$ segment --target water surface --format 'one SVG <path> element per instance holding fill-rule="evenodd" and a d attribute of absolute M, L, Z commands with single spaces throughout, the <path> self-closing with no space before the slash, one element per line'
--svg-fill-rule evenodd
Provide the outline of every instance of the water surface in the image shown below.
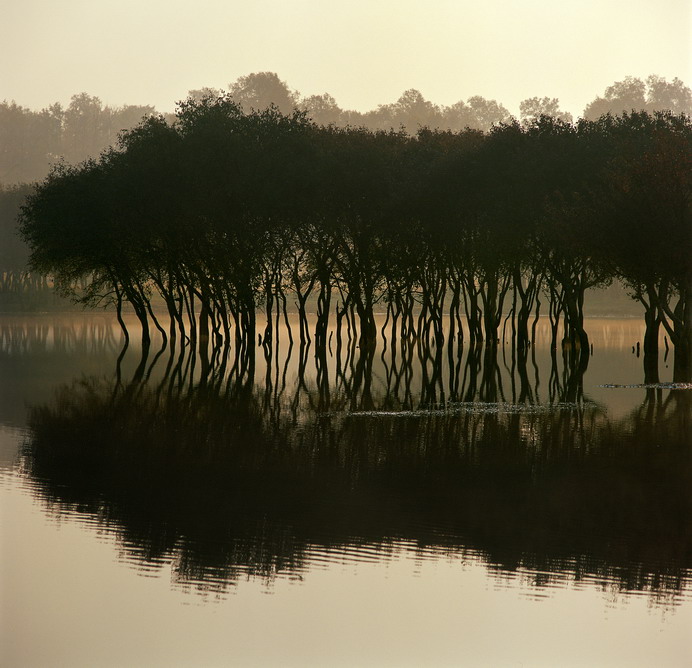
<path fill-rule="evenodd" d="M 119 328 L 106 316 L 3 317 L 0 323 L 0 494 L 2 498 L 2 657 L 7 666 L 305 665 L 684 666 L 692 662 L 692 497 L 692 389 L 670 385 L 672 367 L 661 355 L 659 387 L 643 387 L 641 361 L 631 349 L 643 334 L 638 321 L 594 320 L 588 324 L 595 351 L 584 374 L 550 353 L 542 327 L 535 348 L 523 359 L 504 346 L 496 356 L 445 347 L 431 359 L 414 346 L 380 342 L 373 354 L 335 342 L 323 356 L 281 340 L 277 351 L 256 350 L 254 367 L 238 363 L 232 351 L 214 356 L 152 350 L 145 359 L 135 345 L 122 354 Z"/>

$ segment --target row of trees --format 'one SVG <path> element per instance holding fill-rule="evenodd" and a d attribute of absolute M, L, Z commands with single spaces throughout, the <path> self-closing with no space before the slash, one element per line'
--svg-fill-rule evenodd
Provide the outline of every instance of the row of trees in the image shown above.
<path fill-rule="evenodd" d="M 421 127 L 458 131 L 468 128 L 488 131 L 493 125 L 510 121 L 513 115 L 500 103 L 477 95 L 450 105 L 438 105 L 428 100 L 416 89 L 406 90 L 395 103 L 385 104 L 367 112 L 358 112 L 340 108 L 335 99 L 327 93 L 302 97 L 274 73 L 262 72 L 241 77 L 229 86 L 230 95 L 247 111 L 260 110 L 274 103 L 283 113 L 289 113 L 295 108 L 306 111 L 316 123 L 325 124 L 364 126 L 372 130 L 397 129 L 402 126 L 413 134 Z M 602 96 L 598 96 L 585 107 L 582 116 L 588 120 L 596 120 L 606 113 L 617 114 L 634 110 L 650 112 L 668 110 L 676 114 L 692 112 L 692 90 L 677 78 L 670 82 L 656 75 L 651 75 L 645 80 L 630 76 L 606 88 Z M 560 109 L 558 98 L 532 97 L 520 102 L 520 122 L 528 124 L 545 115 L 572 123 L 573 115 Z M 204 88 L 189 93 L 198 98 L 211 94 L 215 96 L 222 94 L 220 89 Z"/>
<path fill-rule="evenodd" d="M 0 184 L 12 184 L 43 179 L 51 164 L 63 158 L 72 164 L 97 155 L 104 149 L 116 143 L 119 132 L 135 126 L 141 118 L 156 113 L 152 106 L 128 105 L 116 108 L 105 105 L 96 97 L 83 93 L 73 96 L 66 109 L 58 103 L 36 112 L 7 101 L 0 103 Z M 342 109 L 329 93 L 302 97 L 274 73 L 260 72 L 241 77 L 229 86 L 230 95 L 247 112 L 265 109 L 273 103 L 285 115 L 296 109 L 305 111 L 317 124 L 364 127 L 374 130 L 398 129 L 402 126 L 413 134 L 421 127 L 460 131 L 466 128 L 488 131 L 492 125 L 511 121 L 511 114 L 501 103 L 476 95 L 448 106 L 434 104 L 415 89 L 406 90 L 397 101 L 366 112 Z M 584 119 L 593 120 L 606 113 L 667 110 L 677 113 L 692 113 L 692 91 L 678 79 L 671 81 L 652 75 L 644 81 L 631 77 L 615 83 L 589 103 L 583 113 Z M 532 97 L 520 103 L 520 122 L 528 124 L 545 114 L 571 123 L 572 115 L 559 109 L 559 100 L 549 97 Z M 196 99 L 221 95 L 222 91 L 210 87 L 189 92 Z"/>
<path fill-rule="evenodd" d="M 121 131 L 135 126 L 145 116 L 155 113 L 153 106 L 128 105 L 114 108 L 103 104 L 99 98 L 82 93 L 72 97 L 69 105 L 65 109 L 59 102 L 37 112 L 8 101 L 0 102 L 0 184 L 9 185 L 29 182 L 43 178 L 51 165 L 63 159 L 73 164 L 97 155 L 105 148 L 115 144 Z"/>
<path fill-rule="evenodd" d="M 343 326 L 366 348 L 376 341 L 375 303 L 384 305 L 392 338 L 418 339 L 431 349 L 444 342 L 497 345 L 505 312 L 510 309 L 514 344 L 525 351 L 546 294 L 554 349 L 560 344 L 560 321 L 564 323 L 562 344 L 577 352 L 582 366 L 588 360 L 589 342 L 583 312 L 585 289 L 620 277 L 644 307 L 647 326 L 645 349 L 651 374 L 655 374 L 659 330 L 662 325 L 676 348 L 676 379 L 689 378 L 692 346 L 692 225 L 690 220 L 691 122 L 685 115 L 634 113 L 571 124 L 544 116 L 530 124 L 506 123 L 487 133 L 420 130 L 415 137 L 404 132 L 318 126 L 299 111 L 285 116 L 276 107 L 248 113 L 229 95 L 190 98 L 179 106 L 174 124 L 153 116 L 122 136 L 120 146 L 78 167 L 59 166 L 37 189 L 22 212 L 22 230 L 31 247 L 33 268 L 53 276 L 67 291 L 82 283 L 78 298 L 86 304 L 115 303 L 120 320 L 123 304 L 128 301 L 141 321 L 145 346 L 154 325 L 163 337 L 201 344 L 231 342 L 253 355 L 257 306 L 263 306 L 267 318 L 261 338 L 269 346 L 290 300 L 299 308 L 301 343 L 311 337 L 306 314 L 308 298 L 316 299 L 316 347 L 325 347 L 334 306 L 338 337 Z M 155 294 L 168 312 L 169 325 L 161 324 L 151 304 Z"/>
<path fill-rule="evenodd" d="M 70 304 L 56 295 L 53 289 L 52 280 L 44 274 L 29 270 L 29 249 L 17 233 L 17 219 L 21 206 L 32 189 L 30 185 L 25 184 L 12 187 L 4 188 L 0 185 L 0 308 L 14 310 L 25 310 L 53 308 L 58 304 L 63 308 L 69 308 Z"/>
<path fill-rule="evenodd" d="M 27 270 L 29 251 L 16 232 L 16 219 L 22 204 L 32 190 L 30 186 L 26 185 L 9 188 L 0 187 L 0 292 L 7 291 L 22 280 L 22 273 Z"/>

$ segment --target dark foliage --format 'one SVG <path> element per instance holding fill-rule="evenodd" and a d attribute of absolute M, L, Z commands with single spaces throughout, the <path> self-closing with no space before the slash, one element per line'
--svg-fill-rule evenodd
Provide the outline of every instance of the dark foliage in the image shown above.
<path fill-rule="evenodd" d="M 323 346 L 334 298 L 338 328 L 345 319 L 349 334 L 369 346 L 375 341 L 374 306 L 379 300 L 388 311 L 388 324 L 405 336 L 442 346 L 444 318 L 453 323 L 452 336 L 468 334 L 471 344 L 497 345 L 504 314 L 511 314 L 513 343 L 521 350 L 530 344 L 530 316 L 539 314 L 541 294 L 548 295 L 554 348 L 567 347 L 586 365 L 590 341 L 584 327 L 584 291 L 619 277 L 646 308 L 649 363 L 656 354 L 659 324 L 663 324 L 676 350 L 676 381 L 690 378 L 692 339 L 692 223 L 690 219 L 690 119 L 682 114 L 637 112 L 572 124 L 543 115 L 525 126 L 515 122 L 497 126 L 489 133 L 422 130 L 417 134 L 315 125 L 300 111 L 285 115 L 275 107 L 247 113 L 230 95 L 206 96 L 181 103 L 174 124 L 154 115 L 121 136 L 119 147 L 76 167 L 58 166 L 37 188 L 22 211 L 22 230 L 31 247 L 33 269 L 48 274 L 85 304 L 114 303 L 119 314 L 127 301 L 141 320 L 146 344 L 152 323 L 163 336 L 201 342 L 235 339 L 254 351 L 257 305 L 266 308 L 265 342 L 270 343 L 292 292 L 301 315 L 300 340 L 310 339 L 305 311 L 308 297 L 317 295 L 318 323 L 314 333 Z M 170 322 L 166 331 L 150 306 L 153 294 L 166 306 Z"/>

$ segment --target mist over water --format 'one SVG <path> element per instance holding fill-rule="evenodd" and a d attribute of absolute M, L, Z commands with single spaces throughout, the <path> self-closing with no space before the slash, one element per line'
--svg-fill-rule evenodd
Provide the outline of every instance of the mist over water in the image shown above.
<path fill-rule="evenodd" d="M 585 373 L 560 354 L 554 369 L 547 325 L 538 328 L 536 344 L 523 358 L 506 345 L 492 352 L 443 347 L 437 360 L 426 359 L 416 345 L 379 339 L 374 351 L 332 341 L 322 355 L 279 336 L 271 348 L 258 348 L 253 370 L 231 350 L 204 356 L 176 348 L 143 356 L 134 344 L 122 354 L 119 328 L 110 318 L 3 317 L 0 351 L 3 376 L 14 380 L 15 398 L 2 401 L 3 472 L 1 489 L 14 513 L 5 528 L 16 541 L 5 561 L 18 574 L 6 608 L 19 610 L 8 657 L 25 658 L 23 608 L 60 609 L 75 621 L 75 629 L 42 625 L 44 642 L 54 633 L 73 634 L 88 618 L 83 579 L 112 598 L 103 600 L 93 639 L 78 650 L 61 650 L 71 665 L 87 665 L 103 653 L 105 633 L 131 628 L 143 610 L 158 610 L 152 633 L 136 636 L 134 657 L 146 656 L 156 638 L 166 637 L 171 653 L 159 646 L 154 664 L 173 658 L 180 643 L 156 627 L 189 624 L 206 640 L 210 613 L 234 624 L 233 638 L 249 634 L 257 609 L 268 624 L 279 614 L 307 648 L 297 649 L 285 633 L 266 625 L 263 636 L 283 643 L 291 665 L 320 664 L 339 646 L 338 656 L 382 666 L 385 644 L 399 666 L 423 660 L 423 654 L 407 654 L 407 635 L 415 634 L 431 665 L 453 662 L 462 635 L 469 649 L 469 666 L 513 659 L 545 664 L 565 655 L 526 630 L 549 614 L 570 614 L 585 627 L 581 650 L 575 650 L 560 627 L 553 630 L 579 663 L 599 655 L 602 665 L 647 665 L 654 656 L 623 649 L 620 625 L 639 628 L 648 652 L 663 652 L 665 666 L 689 655 L 690 579 L 692 565 L 690 428 L 692 420 L 692 389 L 669 385 L 671 374 L 662 355 L 659 387 L 641 387 L 643 361 L 630 350 L 644 328 L 634 321 L 588 320 L 594 351 Z M 511 623 L 501 632 L 514 649 L 510 657 L 472 641 L 467 631 L 451 631 L 444 620 L 450 614 L 473 621 L 485 637 L 484 609 Z M 246 665 L 285 665 L 278 655 L 247 640 L 232 647 L 219 637 L 195 656 L 224 657 Z M 56 581 L 47 567 L 29 591 L 25 565 L 56 558 L 56 551 L 75 561 Z M 384 627 L 373 591 L 381 593 L 392 627 Z M 100 663 L 121 666 L 129 653 L 123 648 Z M 417 611 L 425 611 L 437 633 L 422 632 Z M 125 599 L 113 595 L 113 586 L 124 587 Z M 317 608 L 325 619 L 308 623 Z M 459 593 L 454 599 L 441 592 L 450 587 Z M 586 619 L 612 620 L 595 627 Z M 337 596 L 326 608 L 323 596 Z"/>

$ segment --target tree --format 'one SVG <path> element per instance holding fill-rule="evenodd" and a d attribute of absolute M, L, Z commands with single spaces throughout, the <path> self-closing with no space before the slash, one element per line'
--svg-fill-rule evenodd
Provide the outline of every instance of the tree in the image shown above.
<path fill-rule="evenodd" d="M 663 78 L 656 75 L 650 75 L 645 82 L 636 77 L 628 76 L 606 88 L 603 97 L 597 97 L 585 107 L 583 117 L 589 120 L 595 120 L 606 113 L 617 114 L 644 111 L 652 112 L 669 110 L 676 114 L 683 113 L 692 114 L 692 91 L 677 78 L 670 82 Z"/>
<path fill-rule="evenodd" d="M 438 127 L 440 119 L 440 111 L 438 107 L 425 99 L 419 91 L 415 89 L 409 89 L 402 94 L 395 104 L 388 105 L 388 110 L 391 115 L 393 127 L 404 126 L 410 134 L 415 134 L 421 127 Z"/>
<path fill-rule="evenodd" d="M 33 283 L 37 275 L 31 276 L 28 272 L 28 266 L 29 249 L 19 236 L 17 226 L 17 218 L 20 208 L 26 197 L 33 190 L 27 185 L 6 188 L 0 187 L 0 294 L 11 292 L 19 292 Z"/>
<path fill-rule="evenodd" d="M 663 324 L 675 348 L 674 379 L 688 382 L 692 377 L 692 126 L 688 116 L 676 116 L 668 112 L 636 112 L 616 117 L 604 117 L 596 124 L 595 131 L 610 141 L 610 158 L 593 193 L 594 200 L 593 229 L 590 235 L 595 246 L 600 247 L 617 273 L 628 285 L 633 295 L 644 306 L 647 329 L 643 345 L 654 366 L 657 352 L 659 325 Z"/>
<path fill-rule="evenodd" d="M 520 104 L 520 119 L 524 125 L 529 125 L 543 116 L 547 116 L 561 120 L 567 123 L 571 123 L 573 119 L 570 113 L 559 110 L 559 99 L 544 97 L 542 98 L 534 97 L 523 100 Z"/>
<path fill-rule="evenodd" d="M 63 116 L 63 147 L 62 154 L 68 162 L 75 163 L 98 155 L 100 151 L 110 144 L 111 133 L 110 131 L 112 110 L 108 107 L 103 107 L 100 98 L 83 93 L 72 96 L 70 103 Z"/>
<path fill-rule="evenodd" d="M 646 79 L 647 87 L 647 110 L 651 112 L 668 110 L 677 115 L 684 113 L 688 115 L 692 114 L 692 90 L 688 87 L 678 78 L 674 78 L 672 82 L 668 82 L 665 78 L 655 75 L 651 75 Z"/>
<path fill-rule="evenodd" d="M 187 99 L 191 99 L 199 102 L 206 98 L 217 98 L 223 95 L 223 92 L 219 89 L 211 87 L 203 87 L 199 89 L 188 90 Z"/>
<path fill-rule="evenodd" d="M 231 97 L 247 114 L 252 110 L 261 111 L 274 104 L 283 114 L 290 114 L 298 105 L 299 95 L 297 91 L 291 91 L 285 82 L 279 79 L 278 74 L 271 72 L 259 72 L 240 77 L 229 86 Z"/>
<path fill-rule="evenodd" d="M 35 112 L 11 102 L 3 101 L 0 105 L 0 183 L 15 184 L 43 178 L 48 170 L 50 162 L 55 162 L 62 151 L 60 145 L 61 137 L 62 111 L 60 105 L 56 104 L 39 112 Z"/>
<path fill-rule="evenodd" d="M 121 132 L 128 130 L 138 125 L 142 120 L 156 115 L 156 111 L 154 107 L 149 105 L 123 105 L 125 106 L 113 108 L 110 115 L 110 123 L 108 141 L 108 145 L 115 145 Z"/>
<path fill-rule="evenodd" d="M 480 96 L 473 96 L 465 102 L 460 101 L 449 107 L 441 108 L 441 128 L 457 131 L 467 128 L 471 129 L 487 131 L 494 125 L 510 122 L 512 117 L 508 110 L 501 104 L 494 100 L 488 100 Z"/>
<path fill-rule="evenodd" d="M 240 349 L 253 357 L 256 305 L 267 306 L 265 340 L 273 341 L 272 315 L 286 302 L 285 290 L 293 289 L 298 300 L 302 339 L 307 338 L 306 299 L 313 289 L 318 293 L 318 347 L 325 344 L 333 285 L 342 297 L 336 326 L 346 314 L 349 328 L 369 350 L 377 337 L 373 305 L 385 298 L 391 318 L 430 351 L 430 333 L 441 350 L 446 292 L 451 289 L 450 321 L 461 324 L 460 305 L 466 310 L 471 340 L 495 348 L 508 300 L 518 349 L 528 349 L 530 316 L 543 283 L 549 293 L 554 349 L 561 317 L 565 325 L 565 349 L 579 350 L 580 369 L 585 369 L 590 345 L 584 326 L 584 291 L 619 274 L 654 305 L 646 312 L 665 326 L 676 348 L 676 379 L 692 349 L 692 249 L 690 215 L 690 120 L 684 116 L 640 112 L 574 124 L 543 114 L 530 122 L 496 123 L 489 133 L 470 129 L 457 133 L 420 128 L 414 138 L 403 129 L 373 132 L 363 127 L 317 126 L 303 110 L 284 115 L 276 106 L 245 112 L 232 93 L 182 101 L 171 124 L 162 116 L 147 117 L 98 158 L 75 166 L 59 165 L 31 196 L 22 216 L 35 268 L 52 273 L 69 289 L 78 280 L 86 283 L 77 297 L 86 303 L 130 301 L 148 338 L 148 321 L 158 326 L 149 295 L 158 291 L 170 312 L 171 329 L 204 343 L 210 327 L 227 341 L 232 320 Z M 414 90 L 381 110 L 381 119 L 435 110 Z M 460 111 L 498 117 L 503 113 L 498 104 L 473 97 Z M 544 109 L 555 101 L 537 100 Z"/>
<path fill-rule="evenodd" d="M 342 120 L 342 111 L 333 97 L 327 93 L 320 95 L 313 95 L 302 99 L 298 105 L 300 109 L 306 112 L 309 118 L 319 125 L 339 125 Z"/>

